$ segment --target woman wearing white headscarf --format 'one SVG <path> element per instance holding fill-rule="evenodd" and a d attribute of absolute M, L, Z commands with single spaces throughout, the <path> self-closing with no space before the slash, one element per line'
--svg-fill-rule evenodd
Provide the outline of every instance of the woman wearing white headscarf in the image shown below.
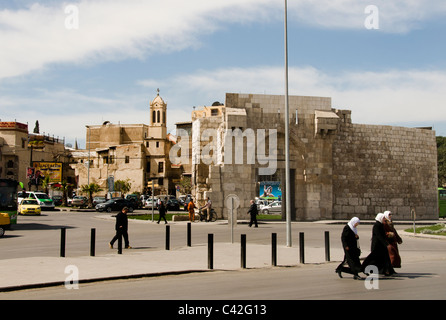
<path fill-rule="evenodd" d="M 354 275 L 354 279 L 361 279 L 358 273 L 361 271 L 361 264 L 359 259 L 361 252 L 358 246 L 358 240 L 359 238 L 357 228 L 360 222 L 360 219 L 354 216 L 347 224 L 344 228 L 341 237 L 342 244 L 344 251 L 344 258 L 340 265 L 335 270 L 339 277 L 342 278 L 342 272 L 348 273 Z M 348 267 L 344 267 L 344 263 L 348 263 Z"/>
<path fill-rule="evenodd" d="M 387 241 L 384 229 L 384 225 L 383 223 L 385 218 L 383 213 L 379 213 L 375 219 L 376 221 L 373 227 L 372 231 L 372 235 L 371 252 L 366 258 L 363 262 L 362 267 L 363 272 L 367 266 L 372 265 L 376 266 L 378 268 L 378 272 L 387 276 L 393 275 L 395 272 L 391 264 L 389 255 L 387 247 L 389 243 Z"/>
<path fill-rule="evenodd" d="M 383 223 L 385 232 L 389 245 L 387 246 L 392 267 L 397 268 L 401 268 L 401 258 L 399 254 L 398 245 L 402 243 L 402 239 L 401 238 L 394 227 L 392 219 L 392 211 L 385 211 L 384 214 L 385 219 Z"/>

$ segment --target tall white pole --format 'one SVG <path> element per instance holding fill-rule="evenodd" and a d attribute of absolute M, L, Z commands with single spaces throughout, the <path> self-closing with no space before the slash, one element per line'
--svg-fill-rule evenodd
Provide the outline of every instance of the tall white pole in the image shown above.
<path fill-rule="evenodd" d="M 285 16 L 284 20 L 285 24 L 284 28 L 285 58 L 285 177 L 286 183 L 285 187 L 286 217 L 286 229 L 287 247 L 292 247 L 291 227 L 291 223 L 290 186 L 290 163 L 289 157 L 290 153 L 289 146 L 289 116 L 288 93 L 288 47 L 287 24 L 287 0 L 285 0 Z"/>

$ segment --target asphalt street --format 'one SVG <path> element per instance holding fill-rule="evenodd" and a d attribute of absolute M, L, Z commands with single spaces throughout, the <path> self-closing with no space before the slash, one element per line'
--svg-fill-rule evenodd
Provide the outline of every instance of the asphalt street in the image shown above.
<path fill-rule="evenodd" d="M 235 267 L 225 267 L 215 270 L 202 268 L 200 272 L 193 272 L 120 280 L 83 283 L 75 290 L 68 290 L 64 286 L 0 292 L 0 300 L 43 300 L 189 300 L 197 301 L 216 300 L 355 300 L 375 299 L 408 300 L 446 300 L 446 254 L 446 241 L 432 238 L 419 238 L 403 234 L 404 241 L 400 248 L 403 265 L 396 276 L 387 278 L 356 280 L 346 274 L 342 280 L 333 271 L 343 256 L 340 240 L 343 223 L 311 222 L 292 222 L 293 248 L 299 247 L 299 233 L 305 233 L 305 250 L 309 258 L 304 264 L 300 264 L 297 249 L 284 250 L 294 255 L 284 264 L 279 260 L 279 267 L 273 267 L 269 264 L 270 254 L 267 249 L 266 263 L 261 262 L 255 266 L 242 269 L 237 266 L 240 261 L 235 261 Z M 113 236 L 115 219 L 106 213 L 88 212 L 45 212 L 40 216 L 19 216 L 19 223 L 0 240 L 1 246 L 0 262 L 32 261 L 36 256 L 41 262 L 59 257 L 60 239 L 60 228 L 67 229 L 66 256 L 80 262 L 89 255 L 91 227 L 96 229 L 96 255 L 108 260 L 116 259 L 116 251 L 109 248 L 108 243 Z M 234 260 L 239 259 L 239 252 L 233 252 L 230 242 L 240 243 L 240 234 L 246 234 L 248 244 L 264 247 L 271 244 L 271 233 L 277 233 L 278 246 L 283 250 L 286 245 L 286 224 L 282 222 L 261 222 L 258 228 L 250 228 L 243 220 L 233 229 L 233 236 L 226 221 L 218 221 L 214 223 L 196 222 L 192 224 L 192 259 L 196 258 L 196 252 L 204 251 L 208 233 L 214 234 L 215 241 L 230 250 L 225 253 L 225 259 L 234 254 Z M 161 258 L 164 252 L 166 226 L 149 221 L 130 220 L 129 225 L 130 244 L 134 247 L 119 258 L 125 264 L 126 254 L 130 261 L 137 261 L 143 256 Z M 178 257 L 182 259 L 190 252 L 186 250 L 187 222 L 169 222 L 171 247 L 166 263 L 175 264 Z M 360 225 L 359 230 L 362 258 L 368 254 L 373 220 Z M 331 257 L 329 262 L 325 261 L 325 243 L 324 234 L 329 231 Z M 409 226 L 396 224 L 399 231 Z M 205 254 L 200 253 L 199 259 L 205 258 Z M 370 288 L 371 283 L 377 286 Z M 26 270 L 33 269 L 30 265 Z"/>

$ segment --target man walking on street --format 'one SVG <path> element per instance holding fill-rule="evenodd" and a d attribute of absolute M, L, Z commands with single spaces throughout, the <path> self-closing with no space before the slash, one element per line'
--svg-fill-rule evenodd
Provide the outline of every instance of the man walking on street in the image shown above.
<path fill-rule="evenodd" d="M 258 226 L 257 221 L 257 217 L 256 217 L 258 213 L 257 205 L 256 205 L 254 200 L 251 200 L 250 203 L 251 203 L 250 208 L 248 212 L 250 215 L 250 220 L 249 227 L 251 227 L 254 222 L 255 227 L 257 228 Z"/>
<path fill-rule="evenodd" d="M 128 233 L 128 219 L 127 215 L 128 209 L 127 207 L 124 207 L 121 212 L 116 215 L 116 223 L 115 227 L 116 231 L 116 234 L 109 244 L 112 250 L 114 242 L 120 238 L 120 237 L 124 237 L 125 246 L 126 250 L 131 248 L 129 244 Z"/>

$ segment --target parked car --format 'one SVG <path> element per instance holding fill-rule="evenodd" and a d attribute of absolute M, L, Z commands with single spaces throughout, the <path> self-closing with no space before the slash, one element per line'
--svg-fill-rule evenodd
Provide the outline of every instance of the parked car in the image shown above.
<path fill-rule="evenodd" d="M 158 201 L 157 197 L 154 197 L 153 201 L 152 203 L 152 198 L 147 199 L 145 202 L 145 208 L 149 209 L 150 211 L 152 208 L 153 205 L 154 207 L 154 209 L 158 209 Z"/>
<path fill-rule="evenodd" d="M 126 195 L 125 199 L 133 203 L 133 208 L 136 209 L 141 208 L 143 206 L 142 202 L 138 196 L 139 195 L 133 194 L 130 194 Z"/>
<path fill-rule="evenodd" d="M 82 208 L 87 206 L 88 205 L 88 201 L 87 197 L 83 196 L 75 196 L 72 201 L 72 206 L 76 206 Z"/>
<path fill-rule="evenodd" d="M 129 212 L 133 212 L 134 208 L 133 203 L 125 199 L 121 198 L 113 198 L 103 203 L 97 204 L 95 208 L 97 212 L 98 211 L 101 212 L 105 211 L 109 212 L 116 211 L 121 211 L 123 207 L 127 207 L 129 208 Z"/>
<path fill-rule="evenodd" d="M 41 214 L 41 208 L 37 200 L 35 199 L 30 198 L 26 198 L 21 201 L 17 209 L 17 213 L 19 214 L 26 215 L 26 214 L 39 215 Z"/>
<path fill-rule="evenodd" d="M 106 202 L 107 201 L 105 197 L 101 197 L 97 196 L 98 197 L 94 197 L 93 200 L 93 206 L 95 207 L 97 204 Z"/>
<path fill-rule="evenodd" d="M 281 213 L 282 210 L 281 205 L 281 201 L 275 201 L 265 206 L 262 206 L 261 209 L 261 213 L 264 214 L 277 213 Z"/>
<path fill-rule="evenodd" d="M 59 206 L 62 205 L 63 199 L 64 198 L 60 195 L 55 195 L 51 197 L 53 198 L 52 199 L 55 206 Z"/>
<path fill-rule="evenodd" d="M 168 211 L 179 211 L 180 209 L 180 204 L 178 200 L 176 199 L 169 199 L 167 202 L 166 207 Z"/>
<path fill-rule="evenodd" d="M 21 201 L 26 198 L 29 198 L 37 200 L 42 210 L 48 209 L 49 210 L 54 210 L 55 207 L 53 201 L 46 193 L 35 191 L 22 191 L 18 193 L 17 203 L 20 204 Z"/>

